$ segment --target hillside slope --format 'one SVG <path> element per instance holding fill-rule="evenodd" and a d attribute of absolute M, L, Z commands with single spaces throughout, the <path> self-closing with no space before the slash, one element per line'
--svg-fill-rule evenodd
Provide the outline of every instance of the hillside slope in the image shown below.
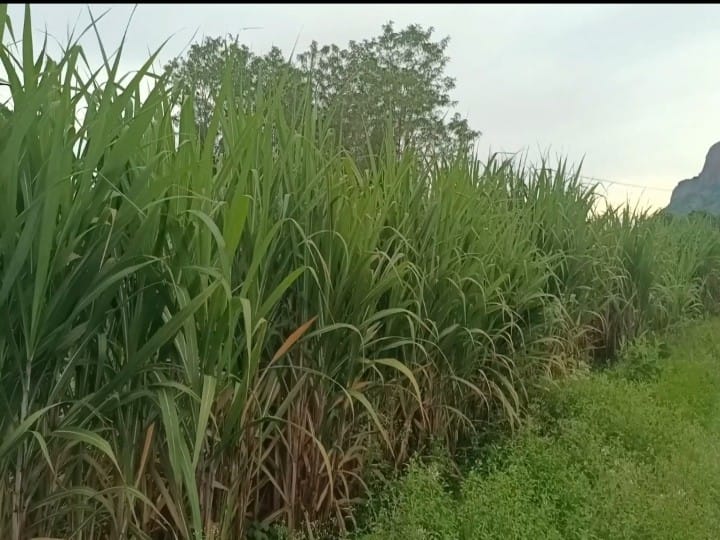
<path fill-rule="evenodd" d="M 720 141 L 709 149 L 702 171 L 698 176 L 679 182 L 673 191 L 667 210 L 672 213 L 679 214 L 687 214 L 694 211 L 703 211 L 713 214 L 720 214 Z"/>

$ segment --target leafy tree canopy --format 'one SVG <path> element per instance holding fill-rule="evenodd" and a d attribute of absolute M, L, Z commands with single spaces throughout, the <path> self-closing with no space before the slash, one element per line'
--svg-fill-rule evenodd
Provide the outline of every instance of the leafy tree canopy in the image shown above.
<path fill-rule="evenodd" d="M 185 57 L 175 59 L 167 65 L 174 83 L 187 95 L 193 93 L 197 121 L 201 130 L 208 125 L 228 62 L 231 62 L 234 93 L 246 107 L 251 106 L 259 85 L 273 85 L 283 79 L 286 88 L 297 89 L 297 84 L 310 83 L 315 104 L 341 138 L 346 149 L 359 160 L 365 158 L 369 150 L 377 152 L 385 142 L 385 134 L 392 133 L 395 149 L 399 154 L 411 148 L 426 155 L 453 152 L 470 147 L 479 135 L 458 112 L 450 115 L 449 111 L 457 104 L 449 95 L 455 87 L 455 79 L 446 75 L 448 37 L 438 40 L 433 38 L 434 29 L 413 25 L 397 31 L 391 21 L 383 26 L 380 35 L 358 42 L 351 40 L 346 48 L 313 42 L 309 50 L 288 61 L 276 46 L 264 55 L 256 55 L 235 36 L 210 38 L 192 46 Z"/>

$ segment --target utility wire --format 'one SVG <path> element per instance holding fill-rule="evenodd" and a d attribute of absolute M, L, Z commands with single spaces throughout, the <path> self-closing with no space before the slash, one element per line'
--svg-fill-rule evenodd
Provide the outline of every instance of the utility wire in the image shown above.
<path fill-rule="evenodd" d="M 617 185 L 642 189 L 647 189 L 668 192 L 672 192 L 674 188 L 666 188 L 650 186 L 643 185 L 610 180 L 601 178 L 583 175 L 579 175 L 579 178 L 585 180 L 599 183 L 604 184 L 608 184 Z M 557 169 L 550 167 L 542 167 L 541 169 L 553 172 L 557 172 Z"/>
<path fill-rule="evenodd" d="M 674 190 L 671 188 L 666 188 L 651 186 L 615 181 L 593 177 L 585 176 L 581 175 L 580 178 L 586 180 L 597 182 L 605 184 L 610 184 L 643 189 L 648 189 L 660 191 L 671 192 Z"/>

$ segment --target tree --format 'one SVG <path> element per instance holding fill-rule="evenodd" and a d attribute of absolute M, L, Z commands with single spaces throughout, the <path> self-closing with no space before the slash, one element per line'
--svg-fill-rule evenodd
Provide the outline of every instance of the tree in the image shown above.
<path fill-rule="evenodd" d="M 235 90 L 246 106 L 251 107 L 259 81 L 272 85 L 283 75 L 292 79 L 291 90 L 298 84 L 311 83 L 314 102 L 334 129 L 346 149 L 362 163 L 368 156 L 368 152 L 377 154 L 386 142 L 385 137 L 392 133 L 395 150 L 399 155 L 412 149 L 426 156 L 451 153 L 468 148 L 480 134 L 469 127 L 468 122 L 457 113 L 448 118 L 449 112 L 457 103 L 449 98 L 456 81 L 444 74 L 449 58 L 445 54 L 449 38 L 433 41 L 434 29 L 413 25 L 397 32 L 390 21 L 383 26 L 379 36 L 359 42 L 351 41 L 345 49 L 332 45 L 320 46 L 315 42 L 292 63 L 285 60 L 279 49 L 273 48 L 266 56 L 257 56 L 235 38 L 207 38 L 200 44 L 194 44 L 184 59 L 176 59 L 166 67 L 185 94 L 194 93 L 198 125 L 202 129 L 208 126 L 227 62 L 233 61 L 233 82 Z M 292 91 L 285 93 L 292 99 Z"/>
<path fill-rule="evenodd" d="M 281 76 L 289 74 L 297 85 L 300 74 L 283 56 L 279 48 L 274 47 L 264 56 L 255 55 L 245 44 L 240 44 L 238 36 L 216 37 L 206 37 L 201 43 L 192 45 L 185 58 L 175 58 L 165 66 L 172 83 L 177 86 L 182 97 L 192 95 L 194 100 L 196 121 L 201 134 L 207 130 L 215 107 L 215 100 L 220 91 L 228 63 L 232 68 L 231 79 L 235 96 L 245 108 L 249 108 L 253 106 L 258 87 L 262 86 L 266 88 L 275 86 Z"/>
<path fill-rule="evenodd" d="M 313 81 L 316 99 L 326 109 L 334 114 L 335 125 L 346 147 L 355 155 L 363 155 L 370 146 L 373 151 L 378 150 L 386 133 L 386 122 L 390 121 L 397 153 L 401 153 L 410 148 L 426 153 L 454 151 L 475 141 L 480 133 L 469 128 L 468 122 L 456 113 L 446 122 L 447 111 L 457 104 L 450 99 L 450 92 L 455 86 L 455 80 L 444 73 L 449 58 L 444 54 L 449 41 L 447 37 L 439 41 L 432 41 L 433 28 L 424 29 L 418 25 L 411 25 L 400 31 L 394 30 L 393 23 L 384 24 L 382 35 L 360 42 L 351 41 L 346 49 L 341 49 L 335 45 L 319 47 L 314 41 L 308 52 L 299 56 L 300 65 Z"/>

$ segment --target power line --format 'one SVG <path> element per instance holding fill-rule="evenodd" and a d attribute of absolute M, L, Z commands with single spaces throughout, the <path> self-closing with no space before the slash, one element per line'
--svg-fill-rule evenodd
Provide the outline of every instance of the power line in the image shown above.
<path fill-rule="evenodd" d="M 671 188 L 664 188 L 652 186 L 647 186 L 638 184 L 615 181 L 593 177 L 581 175 L 580 178 L 591 181 L 602 183 L 618 185 L 643 189 L 648 189 L 667 192 L 671 192 L 674 190 Z"/>
<path fill-rule="evenodd" d="M 580 179 L 597 182 L 603 184 L 608 184 L 617 185 L 636 188 L 643 189 L 647 189 L 668 192 L 672 192 L 674 188 L 664 188 L 624 182 L 616 181 L 595 177 L 588 176 L 584 175 L 578 175 Z M 557 169 L 549 167 L 545 167 L 541 168 L 552 172 L 557 172 Z"/>

